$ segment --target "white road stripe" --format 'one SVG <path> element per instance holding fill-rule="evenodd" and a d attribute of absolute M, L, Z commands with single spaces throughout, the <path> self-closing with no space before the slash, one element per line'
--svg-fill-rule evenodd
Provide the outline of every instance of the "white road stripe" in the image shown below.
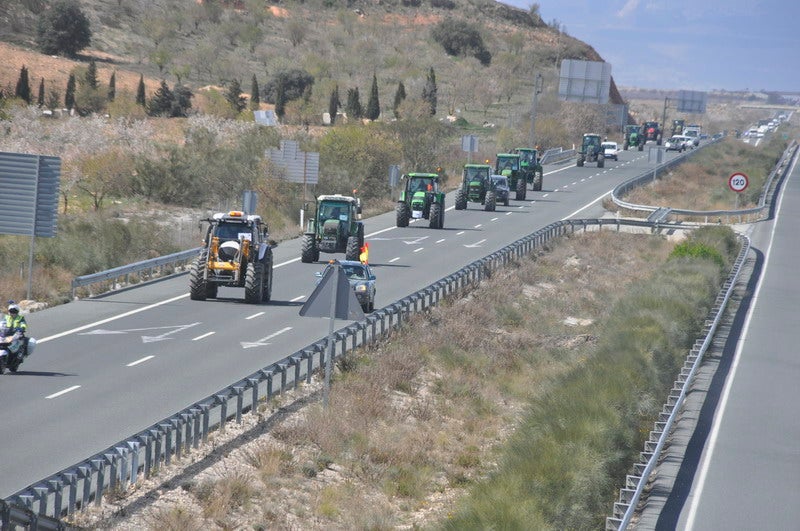
<path fill-rule="evenodd" d="M 445 241 L 445 239 L 441 239 L 439 240 L 438 240 L 434 243 L 438 243 L 437 244 Z"/>
<path fill-rule="evenodd" d="M 290 300 L 290 302 L 296 302 L 301 300 L 305 298 L 306 297 L 305 295 L 301 295 L 301 296 L 296 297 Z"/>
<path fill-rule="evenodd" d="M 155 357 L 154 355 L 150 355 L 133 362 L 127 364 L 128 367 L 132 367 L 147 361 Z"/>
<path fill-rule="evenodd" d="M 496 218 L 493 218 L 489 221 L 492 221 L 493 222 L 498 220 L 500 218 L 494 217 Z"/>
<path fill-rule="evenodd" d="M 421 251 L 425 248 L 422 247 L 420 247 L 416 249 L 412 252 L 416 253 Z"/>
<path fill-rule="evenodd" d="M 473 227 L 476 228 L 476 229 L 481 227 L 482 225 L 483 224 L 478 224 Z"/>
<path fill-rule="evenodd" d="M 457 233 L 455 234 L 457 235 L 462 235 L 466 232 L 465 231 L 461 231 Z"/>
<path fill-rule="evenodd" d="M 80 385 L 76 385 L 74 386 L 73 386 L 58 392 L 50 395 L 46 397 L 48 399 L 52 399 L 60 396 L 77 389 L 81 387 Z"/>
<path fill-rule="evenodd" d="M 212 331 L 196 337 L 191 340 L 193 341 L 197 341 L 203 339 L 212 335 L 216 333 L 213 331 Z"/>
<path fill-rule="evenodd" d="M 390 260 L 389 259 L 389 263 L 392 263 L 397 261 L 401 258 L 400 257 L 396 257 L 394 258 Z"/>
<path fill-rule="evenodd" d="M 261 311 L 263 312 L 258 312 L 245 318 L 247 320 L 253 319 L 262 315 L 264 315 L 265 312 Z"/>

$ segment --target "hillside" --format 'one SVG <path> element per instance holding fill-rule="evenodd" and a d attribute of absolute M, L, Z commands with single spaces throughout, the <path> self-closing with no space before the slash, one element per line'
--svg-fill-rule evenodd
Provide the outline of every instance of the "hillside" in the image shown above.
<path fill-rule="evenodd" d="M 280 71 L 299 67 L 315 77 L 312 104 L 320 121 L 333 86 L 359 87 L 364 95 L 374 72 L 377 76 L 384 109 L 390 104 L 398 83 L 402 81 L 409 95 L 419 94 L 429 68 L 434 67 L 439 85 L 440 106 L 449 112 L 482 110 L 489 122 L 508 117 L 508 111 L 492 113 L 491 108 L 500 104 L 529 105 L 530 87 L 534 69 L 552 77 L 561 58 L 601 59 L 591 47 L 544 24 L 538 15 L 489 0 L 404 0 L 397 2 L 348 2 L 346 6 L 330 1 L 268 3 L 254 0 L 216 3 L 179 0 L 139 3 L 81 0 L 80 5 L 92 25 L 92 44 L 73 61 L 43 57 L 35 51 L 36 22 L 48 1 L 6 0 L 0 6 L 0 50 L 5 60 L 0 64 L 0 86 L 12 94 L 21 66 L 27 66 L 34 91 L 43 77 L 48 87 L 63 92 L 71 68 L 93 58 L 97 59 L 100 83 L 107 83 L 112 71 L 118 72 L 118 82 L 131 89 L 143 73 L 150 93 L 162 78 L 172 85 L 179 79 L 193 89 L 238 80 L 247 93 L 254 75 L 262 89 Z M 431 29 L 446 18 L 475 24 L 492 59 L 489 67 L 469 57 L 451 57 L 431 37 Z"/>

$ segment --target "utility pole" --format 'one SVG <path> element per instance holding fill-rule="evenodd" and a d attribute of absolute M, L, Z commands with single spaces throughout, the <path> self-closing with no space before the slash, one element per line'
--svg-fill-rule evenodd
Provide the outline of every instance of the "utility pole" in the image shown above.
<path fill-rule="evenodd" d="M 543 77 L 541 73 L 537 73 L 535 79 L 532 100 L 530 134 L 530 146 L 531 148 L 535 147 L 535 130 L 536 110 L 538 95 L 542 92 L 543 84 Z"/>

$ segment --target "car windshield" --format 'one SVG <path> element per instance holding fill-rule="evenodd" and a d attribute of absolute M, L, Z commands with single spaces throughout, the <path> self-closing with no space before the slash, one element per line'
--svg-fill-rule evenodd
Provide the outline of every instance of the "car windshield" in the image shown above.
<path fill-rule="evenodd" d="M 509 186 L 508 185 L 507 179 L 504 177 L 492 177 L 492 179 L 496 186 L 505 187 Z"/>
<path fill-rule="evenodd" d="M 343 269 L 345 273 L 349 279 L 366 280 L 367 278 L 365 267 L 356 265 L 344 265 Z"/>

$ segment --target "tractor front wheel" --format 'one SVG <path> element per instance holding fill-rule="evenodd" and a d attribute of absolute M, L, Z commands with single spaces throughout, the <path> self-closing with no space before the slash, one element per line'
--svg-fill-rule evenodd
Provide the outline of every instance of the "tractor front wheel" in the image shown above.
<path fill-rule="evenodd" d="M 535 178 L 534 179 L 534 188 L 533 186 L 534 191 L 542 191 L 543 183 L 543 169 L 539 169 L 537 173 Z"/>
<path fill-rule="evenodd" d="M 247 266 L 245 277 L 245 302 L 249 304 L 257 304 L 263 301 L 264 285 L 264 264 L 259 262 L 254 263 L 250 262 Z"/>
<path fill-rule="evenodd" d="M 347 241 L 345 254 L 346 256 L 346 260 L 353 261 L 358 261 L 359 259 L 361 246 L 359 244 L 359 240 L 358 236 L 350 236 Z"/>
<path fill-rule="evenodd" d="M 525 200 L 526 198 L 527 187 L 524 178 L 517 179 L 516 194 L 516 200 Z"/>
<path fill-rule="evenodd" d="M 204 251 L 195 261 L 191 266 L 189 275 L 190 295 L 190 299 L 202 301 L 208 297 L 208 284 L 205 278 L 205 270 L 207 266 L 207 255 Z"/>
<path fill-rule="evenodd" d="M 492 212 L 496 210 L 496 196 L 495 192 L 486 192 L 485 203 L 485 211 Z"/>
<path fill-rule="evenodd" d="M 455 199 L 455 210 L 463 210 L 467 208 L 467 195 L 463 188 L 457 191 Z"/>
<path fill-rule="evenodd" d="M 316 239 L 314 234 L 304 234 L 301 246 L 301 261 L 304 263 L 312 263 L 319 260 L 319 248 L 318 250 Z"/>
<path fill-rule="evenodd" d="M 396 204 L 396 227 L 407 227 L 409 223 L 410 215 L 410 210 L 408 205 L 405 202 L 401 201 Z"/>

